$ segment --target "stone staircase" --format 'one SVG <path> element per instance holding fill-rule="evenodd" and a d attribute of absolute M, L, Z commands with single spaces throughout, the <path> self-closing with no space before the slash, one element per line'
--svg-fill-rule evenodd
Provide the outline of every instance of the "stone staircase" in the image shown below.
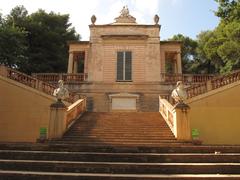
<path fill-rule="evenodd" d="M 74 123 L 70 130 L 66 132 L 62 139 L 43 144 L 29 143 L 10 143 L 0 144 L 0 179 L 54 179 L 59 180 L 63 179 L 116 180 L 124 179 L 128 180 L 174 179 L 240 179 L 240 146 L 195 146 L 188 142 L 183 142 L 176 140 L 159 113 L 86 113 Z"/>
<path fill-rule="evenodd" d="M 108 112 L 104 113 L 88 112 L 72 126 L 59 142 L 63 142 L 83 144 L 87 144 L 92 143 L 100 145 L 127 145 L 131 146 L 142 145 L 146 145 L 155 146 L 162 143 L 178 143 L 168 126 L 160 114 L 161 113 L 153 113 L 133 112 L 129 113 L 119 112 Z"/>

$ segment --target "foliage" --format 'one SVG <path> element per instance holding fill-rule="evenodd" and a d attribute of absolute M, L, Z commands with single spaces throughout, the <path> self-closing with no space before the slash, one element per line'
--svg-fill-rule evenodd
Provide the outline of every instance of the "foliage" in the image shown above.
<path fill-rule="evenodd" d="M 41 9 L 36 12 L 29 15 L 26 9 L 22 6 L 16 6 L 11 12 L 5 19 L 5 26 L 15 31 L 23 33 L 21 38 L 12 32 L 11 37 L 13 42 L 12 44 L 8 44 L 7 41 L 1 43 L 4 48 L 2 52 L 6 55 L 12 54 L 10 58 L 3 60 L 0 56 L 0 62 L 12 67 L 14 66 L 20 70 L 29 74 L 33 72 L 66 72 L 68 53 L 67 41 L 72 40 L 77 40 L 80 38 L 78 34 L 76 34 L 75 29 L 71 28 L 71 24 L 69 22 L 69 15 L 63 15 L 57 14 L 53 12 L 47 13 Z M 14 39 L 18 39 L 20 41 L 15 43 L 21 45 L 18 51 L 14 51 Z M 3 35 L 2 36 L 8 39 L 10 35 L 7 34 L 6 30 L 4 31 L 3 27 L 0 27 Z M 22 47 L 26 51 L 24 52 L 20 51 Z M 12 52 L 17 52 L 14 54 L 10 53 Z M 25 58 L 18 58 L 23 56 Z"/>
<path fill-rule="evenodd" d="M 215 13 L 216 16 L 220 17 L 222 21 L 229 22 L 235 21 L 236 20 L 240 20 L 240 0 L 215 0 L 219 5 L 218 9 Z"/>
<path fill-rule="evenodd" d="M 191 67 L 196 57 L 196 51 L 197 45 L 198 45 L 196 41 L 188 37 L 181 34 L 176 34 L 178 35 L 174 35 L 171 39 L 168 40 L 181 41 L 182 43 L 181 51 L 182 65 L 183 69 L 183 73 L 192 73 L 192 71 Z"/>
<path fill-rule="evenodd" d="M 0 14 L 0 63 L 13 68 L 18 66 L 23 62 L 27 60 L 26 53 L 27 49 L 26 36 L 26 32 L 21 29 L 20 28 L 8 25 L 2 17 Z"/>
<path fill-rule="evenodd" d="M 195 73 L 220 73 L 224 74 L 240 68 L 240 0 L 215 0 L 219 5 L 218 10 L 214 13 L 220 18 L 220 22 L 216 28 L 212 31 L 205 31 L 200 33 L 197 37 L 197 41 L 191 40 L 195 43 L 191 43 L 188 37 L 185 37 L 177 35 L 173 39 L 177 40 L 181 40 L 183 43 L 182 54 L 183 66 L 184 72 Z"/>

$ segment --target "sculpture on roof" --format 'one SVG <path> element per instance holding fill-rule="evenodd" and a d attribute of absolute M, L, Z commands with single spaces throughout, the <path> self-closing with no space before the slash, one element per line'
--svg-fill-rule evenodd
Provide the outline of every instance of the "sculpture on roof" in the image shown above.
<path fill-rule="evenodd" d="M 120 12 L 121 15 L 119 16 L 124 17 L 128 17 L 129 15 L 129 11 L 127 6 L 123 6 L 123 8 Z"/>
<path fill-rule="evenodd" d="M 129 14 L 129 10 L 127 6 L 123 6 L 123 8 L 120 12 L 120 16 L 114 19 L 117 21 L 113 24 L 122 24 L 127 23 L 136 24 L 136 18 L 135 18 Z"/>

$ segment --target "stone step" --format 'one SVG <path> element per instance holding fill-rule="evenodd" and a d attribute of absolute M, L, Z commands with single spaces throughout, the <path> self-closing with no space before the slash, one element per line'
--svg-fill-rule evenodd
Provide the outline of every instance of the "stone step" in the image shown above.
<path fill-rule="evenodd" d="M 92 138 L 94 139 L 78 138 L 71 138 L 65 137 L 56 141 L 59 142 L 76 143 L 82 142 L 80 143 L 92 143 L 90 144 L 97 143 L 112 143 L 129 144 L 137 144 L 141 145 L 141 143 L 144 144 L 162 143 L 181 143 L 186 141 L 180 141 L 180 142 L 175 139 L 172 138 L 168 139 L 151 139 L 147 140 L 137 139 L 114 139 L 116 138 L 109 139 L 105 138 L 101 139 Z"/>
<path fill-rule="evenodd" d="M 140 146 L 142 145 L 134 146 L 122 146 L 100 145 L 90 144 L 83 146 L 80 144 L 76 144 L 72 143 L 53 141 L 54 142 L 44 143 L 0 143 L 0 149 L 5 150 L 41 150 L 48 151 L 46 150 L 68 151 L 72 151 L 105 152 L 118 152 L 147 153 L 213 153 L 217 152 L 224 153 L 240 153 L 240 146 L 222 145 L 202 145 L 196 146 L 191 144 L 191 142 L 187 143 L 182 142 L 178 141 L 180 143 L 169 143 L 167 144 L 163 143 L 159 143 L 158 146 Z"/>
<path fill-rule="evenodd" d="M 160 139 L 161 141 L 161 138 L 167 138 L 174 139 L 176 138 L 172 135 L 158 135 L 160 136 L 153 135 L 155 136 L 151 135 L 145 135 L 137 136 L 131 135 L 133 136 L 129 135 L 109 134 L 95 134 L 87 135 L 89 134 L 80 135 L 76 133 L 72 133 L 68 135 L 63 137 L 64 139 L 64 137 L 69 138 L 74 138 L 91 139 L 99 139 L 103 138 L 110 139 L 135 139 L 148 140 L 155 139 L 159 140 Z"/>
<path fill-rule="evenodd" d="M 63 161 L 57 161 L 23 160 L 6 160 L 0 159 L 0 170 L 14 170 L 31 171 L 54 172 L 92 173 L 111 173 L 130 174 L 128 173 L 135 174 L 141 173 L 144 174 L 239 174 L 240 170 L 240 163 L 140 163 L 118 162 L 97 162 Z"/>
<path fill-rule="evenodd" d="M 151 132 L 151 129 L 145 130 L 135 130 L 137 131 L 131 130 L 119 130 L 115 129 L 109 130 L 96 129 L 86 130 L 82 129 L 84 130 L 71 130 L 65 133 L 65 134 L 74 133 L 79 133 L 83 134 L 92 133 L 110 134 L 108 133 L 123 134 L 129 134 L 133 135 L 135 134 L 139 135 L 146 134 L 150 135 L 153 134 L 161 135 L 168 134 L 174 134 L 168 129 L 152 130 Z"/>
<path fill-rule="evenodd" d="M 4 159 L 27 160 L 44 160 L 67 161 L 81 161 L 102 162 L 100 161 L 109 162 L 138 162 L 143 163 L 147 162 L 156 163 L 165 163 L 169 162 L 182 163 L 212 163 L 240 163 L 240 153 L 223 153 L 219 154 L 211 153 L 171 153 L 173 154 L 165 153 L 109 153 L 87 152 L 75 152 L 43 151 L 32 151 L 10 150 L 0 150 L 0 159 Z"/>
<path fill-rule="evenodd" d="M 71 129 L 67 132 L 104 132 L 115 133 L 113 132 L 120 133 L 127 133 L 134 134 L 134 132 L 137 133 L 152 133 L 150 132 L 155 133 L 172 133 L 170 129 L 168 128 L 162 128 L 154 130 L 153 128 L 153 130 L 149 129 L 140 129 L 136 130 L 132 129 L 134 130 L 128 129 L 116 129 L 118 128 L 114 129 L 115 128 L 111 129 L 102 129 L 98 128 L 90 129 L 86 129 L 82 128 L 84 129 Z"/>
<path fill-rule="evenodd" d="M 93 143 L 96 142 L 110 142 L 108 143 L 115 142 L 124 142 L 128 143 L 132 142 L 135 143 L 139 143 L 144 142 L 142 143 L 147 143 L 152 142 L 150 143 L 158 142 L 156 143 L 165 141 L 168 142 L 174 140 L 172 141 L 176 141 L 176 139 L 171 137 L 161 137 L 153 139 L 148 138 L 150 139 L 130 138 L 116 138 L 112 137 L 106 138 L 107 137 L 101 138 L 88 138 L 74 137 L 76 138 L 68 137 L 64 137 L 60 140 L 63 141 L 74 141 L 89 142 Z"/>
<path fill-rule="evenodd" d="M 106 180 L 153 180 L 164 180 L 168 179 L 175 180 L 193 180 L 191 179 L 198 180 L 220 180 L 218 179 L 225 180 L 238 180 L 240 179 L 240 175 L 230 174 L 176 174 L 171 175 L 153 174 L 150 175 L 146 174 L 123 174 L 101 173 L 72 173 L 50 172 L 40 172 L 18 171 L 0 170 L 0 176 L 5 179 L 17 180 L 21 179 L 34 180 L 43 180 L 41 179 L 48 180 L 80 180 L 78 179 L 85 180 L 101 180 L 99 179 Z"/>

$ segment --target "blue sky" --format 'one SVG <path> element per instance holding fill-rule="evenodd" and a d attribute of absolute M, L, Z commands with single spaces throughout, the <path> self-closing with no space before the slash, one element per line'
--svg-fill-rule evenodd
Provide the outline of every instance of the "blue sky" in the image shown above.
<path fill-rule="evenodd" d="M 162 40 L 170 38 L 174 35 L 180 33 L 193 38 L 203 30 L 211 30 L 218 25 L 219 20 L 212 11 L 217 10 L 217 3 L 213 0 L 86 0 L 14 0 L 0 0 L 0 12 L 4 15 L 8 14 L 12 8 L 18 5 L 24 5 L 30 13 L 34 12 L 41 8 L 48 12 L 52 11 L 63 14 L 70 14 L 70 21 L 78 33 L 82 35 L 82 40 L 89 40 L 89 32 L 88 27 L 92 14 L 95 14 L 97 18 L 96 24 L 106 24 L 114 22 L 114 18 L 118 16 L 123 6 L 128 4 L 130 14 L 134 16 L 139 24 L 153 24 L 153 16 L 157 13 L 160 17 L 160 23 L 162 26 L 160 34 Z"/>

